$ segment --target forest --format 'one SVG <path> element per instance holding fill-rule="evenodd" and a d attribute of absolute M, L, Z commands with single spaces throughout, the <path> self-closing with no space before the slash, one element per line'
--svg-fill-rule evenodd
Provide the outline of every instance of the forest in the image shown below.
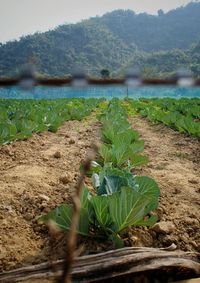
<path fill-rule="evenodd" d="M 144 76 L 157 76 L 161 77 L 173 75 L 176 70 L 180 68 L 189 68 L 195 77 L 200 77 L 200 2 L 191 2 L 187 6 L 178 8 L 165 13 L 160 9 L 157 15 L 150 15 L 146 13 L 136 14 L 130 10 L 117 10 L 106 14 L 101 17 L 97 16 L 76 24 L 65 24 L 43 33 L 36 33 L 32 35 L 24 36 L 17 40 L 11 41 L 4 44 L 0 44 L 0 77 L 14 76 L 18 74 L 23 65 L 27 63 L 31 63 L 35 65 L 38 74 L 42 76 L 70 76 L 76 65 L 84 67 L 88 75 L 95 76 L 99 76 L 102 69 L 108 69 L 111 76 L 116 76 L 123 75 L 126 69 L 130 66 L 135 65 L 141 68 Z"/>

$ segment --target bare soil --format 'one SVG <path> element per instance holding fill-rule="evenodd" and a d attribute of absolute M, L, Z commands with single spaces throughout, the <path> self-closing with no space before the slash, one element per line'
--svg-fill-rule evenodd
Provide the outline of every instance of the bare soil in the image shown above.
<path fill-rule="evenodd" d="M 48 230 L 44 227 L 37 224 L 36 218 L 40 215 L 49 211 L 61 203 L 69 201 L 79 173 L 80 164 L 92 143 L 99 139 L 99 126 L 93 115 L 81 122 L 75 121 L 66 122 L 56 134 L 47 132 L 39 135 L 35 135 L 27 141 L 21 141 L 8 145 L 0 146 L 0 258 L 0 270 L 6 270 L 47 260 L 50 252 Z M 135 115 L 131 120 L 134 128 L 138 130 L 145 142 L 145 154 L 149 156 L 150 162 L 140 169 L 135 170 L 135 174 L 153 177 L 158 183 L 161 190 L 160 205 L 157 211 L 159 218 L 159 224 L 170 224 L 172 228 L 169 232 L 161 232 L 154 229 L 140 228 L 132 228 L 123 235 L 127 245 L 138 246 L 166 247 L 174 243 L 182 250 L 200 251 L 200 171 L 199 167 L 200 155 L 198 140 L 187 137 L 161 125 L 156 126 Z M 99 242 L 86 239 L 82 241 L 84 253 L 91 252 L 98 252 L 110 248 L 110 243 Z"/>
<path fill-rule="evenodd" d="M 162 125 L 153 125 L 145 119 L 135 116 L 131 120 L 133 126 L 140 134 L 145 143 L 145 149 L 144 154 L 150 158 L 148 165 L 144 166 L 139 170 L 134 171 L 137 174 L 152 177 L 158 182 L 161 192 L 160 203 L 157 214 L 162 225 L 166 223 L 170 226 L 172 231 L 168 233 L 158 232 L 156 228 L 148 230 L 144 229 L 142 235 L 139 230 L 138 238 L 143 238 L 143 244 L 147 245 L 151 244 L 156 247 L 168 246 L 175 243 L 179 249 L 186 251 L 196 251 L 200 252 L 200 142 L 194 138 L 188 137 Z M 132 239 L 137 243 L 137 237 Z"/>
<path fill-rule="evenodd" d="M 89 118 L 82 121 L 70 121 L 65 123 L 56 134 L 48 132 L 36 135 L 25 141 L 17 141 L 12 144 L 0 146 L 0 270 L 5 270 L 10 269 L 19 265 L 29 264 L 46 259 L 46 248 L 48 235 L 48 231 L 37 224 L 36 218 L 45 213 L 63 202 L 69 201 L 79 172 L 80 165 L 91 145 L 98 138 L 98 126 L 93 115 Z"/>

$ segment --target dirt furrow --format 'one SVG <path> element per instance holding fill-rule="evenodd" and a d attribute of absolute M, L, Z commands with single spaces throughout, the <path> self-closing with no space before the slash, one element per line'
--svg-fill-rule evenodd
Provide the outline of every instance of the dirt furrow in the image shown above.
<path fill-rule="evenodd" d="M 32 263 L 36 254 L 39 260 L 45 259 L 45 243 L 47 235 L 47 231 L 42 231 L 35 218 L 69 199 L 78 174 L 81 161 L 85 158 L 86 153 L 91 145 L 98 137 L 98 126 L 94 115 L 82 121 L 71 121 L 67 122 L 61 127 L 57 133 L 46 132 L 39 135 L 35 135 L 26 141 L 17 141 L 10 145 L 6 145 L 0 146 L 0 246 L 0 270 L 4 269 L 9 269 L 24 264 Z"/>
<path fill-rule="evenodd" d="M 137 170 L 136 173 L 153 177 L 158 183 L 161 190 L 160 205 L 158 210 L 158 214 L 160 219 L 161 225 L 171 225 L 172 229 L 168 232 L 161 231 L 159 226 L 150 232 L 151 241 L 153 246 L 166 246 L 175 243 L 181 250 L 193 250 L 200 251 L 200 144 L 197 139 L 191 138 L 170 129 L 162 125 L 153 125 L 145 119 L 136 116 L 131 119 L 133 127 L 138 131 L 145 142 L 145 154 L 149 157 L 150 161 L 147 166 L 144 166 L 141 170 Z"/>
<path fill-rule="evenodd" d="M 1 269 L 8 269 L 19 266 L 31 264 L 47 260 L 48 250 L 48 230 L 39 226 L 36 221 L 37 216 L 48 211 L 58 205 L 69 200 L 79 171 L 80 164 L 92 142 L 99 139 L 99 126 L 94 116 L 80 122 L 76 121 L 70 121 L 65 123 L 56 134 L 50 133 L 44 133 L 37 135 L 26 141 L 16 142 L 10 145 L 0 146 L 0 223 L 0 263 Z M 199 142 L 195 139 L 184 136 L 162 125 L 156 126 L 135 115 L 131 120 L 134 128 L 138 130 L 145 143 L 145 154 L 149 156 L 150 162 L 142 168 L 135 171 L 136 174 L 151 176 L 158 182 L 161 189 L 160 205 L 157 211 L 159 218 L 159 224 L 171 224 L 170 229 L 160 229 L 132 228 L 123 235 L 127 245 L 138 246 L 149 246 L 162 247 L 175 243 L 181 250 L 193 250 L 200 251 L 200 199 Z M 98 252 L 98 247 L 102 250 L 110 245 L 106 243 L 98 243 L 85 240 L 85 246 Z"/>

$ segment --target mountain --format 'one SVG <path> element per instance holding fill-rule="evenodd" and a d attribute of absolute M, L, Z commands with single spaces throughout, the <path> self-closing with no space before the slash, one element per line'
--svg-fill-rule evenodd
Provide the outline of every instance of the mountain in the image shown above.
<path fill-rule="evenodd" d="M 0 77 L 13 76 L 17 74 L 22 66 L 27 63 L 35 63 L 38 73 L 42 75 L 59 76 L 69 75 L 72 71 L 75 65 L 81 65 L 85 67 L 89 75 L 98 76 L 103 68 L 109 69 L 112 76 L 114 76 L 131 64 L 135 64 L 143 67 L 144 73 L 153 72 L 160 76 L 171 73 L 180 66 L 190 67 L 193 72 L 197 75 L 199 74 L 199 45 L 194 43 L 200 39 L 200 2 L 192 2 L 186 6 L 175 9 L 165 14 L 161 9 L 157 16 L 149 15 L 145 13 L 137 14 L 129 10 L 119 10 L 108 13 L 101 17 L 95 17 L 76 24 L 63 25 L 44 33 L 36 33 L 32 35 L 26 36 L 17 41 L 12 41 L 5 44 L 0 44 Z"/>
<path fill-rule="evenodd" d="M 200 75 L 200 41 L 197 43 L 192 45 L 189 49 L 185 50 L 175 49 L 167 51 L 161 51 L 149 53 L 143 52 L 135 53 L 130 60 L 127 65 L 120 70 L 118 74 L 120 75 L 124 73 L 126 69 L 132 66 L 139 67 L 145 77 L 168 77 L 173 76 L 178 69 L 190 69 L 194 75 L 194 76 L 199 77 Z"/>
<path fill-rule="evenodd" d="M 193 73 L 198 77 L 200 77 L 200 40 L 198 43 L 193 45 L 192 47 L 189 51 L 189 55 L 191 59 L 191 63 L 190 68 Z"/>
<path fill-rule="evenodd" d="M 144 13 L 138 15 L 131 11 L 130 10 L 126 11 L 121 10 L 112 12 L 105 15 L 99 19 L 99 22 L 103 23 L 112 33 L 122 39 L 125 43 L 129 45 L 133 42 L 140 49 L 148 52 L 151 51 L 168 50 L 176 48 L 185 49 L 192 45 L 190 44 L 200 38 L 200 2 L 192 2 L 185 7 L 181 7 L 164 14 L 162 10 L 158 10 L 158 16 L 149 15 Z"/>
<path fill-rule="evenodd" d="M 88 22 L 84 22 L 74 25 L 67 25 L 61 26 L 52 31 L 44 33 L 39 33 L 21 38 L 19 41 L 8 42 L 0 47 L 0 76 L 9 75 L 7 76 L 16 75 L 21 66 L 27 63 L 34 63 L 36 66 L 38 71 L 44 75 L 61 76 L 68 74 L 72 71 L 75 65 L 83 65 L 87 69 L 89 74 L 99 74 L 99 70 L 103 68 L 107 68 L 113 71 L 119 69 L 121 65 L 125 64 L 133 53 L 133 49 L 124 44 L 122 40 L 115 36 L 107 29 L 97 24 Z"/>

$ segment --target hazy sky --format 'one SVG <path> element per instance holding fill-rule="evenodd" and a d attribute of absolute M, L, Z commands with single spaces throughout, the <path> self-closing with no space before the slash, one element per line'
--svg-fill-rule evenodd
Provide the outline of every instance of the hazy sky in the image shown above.
<path fill-rule="evenodd" d="M 106 12 L 118 9 L 131 9 L 138 13 L 143 12 L 147 12 L 152 14 L 156 14 L 158 9 L 163 9 L 165 12 L 191 2 L 191 0 L 97 0 L 87 0 L 83 1 L 79 0 L 0 0 L 0 42 L 5 42 L 9 40 L 16 39 L 23 35 L 29 34 L 38 31 L 44 31 L 64 23 L 73 23 L 92 16 L 101 15 Z"/>

